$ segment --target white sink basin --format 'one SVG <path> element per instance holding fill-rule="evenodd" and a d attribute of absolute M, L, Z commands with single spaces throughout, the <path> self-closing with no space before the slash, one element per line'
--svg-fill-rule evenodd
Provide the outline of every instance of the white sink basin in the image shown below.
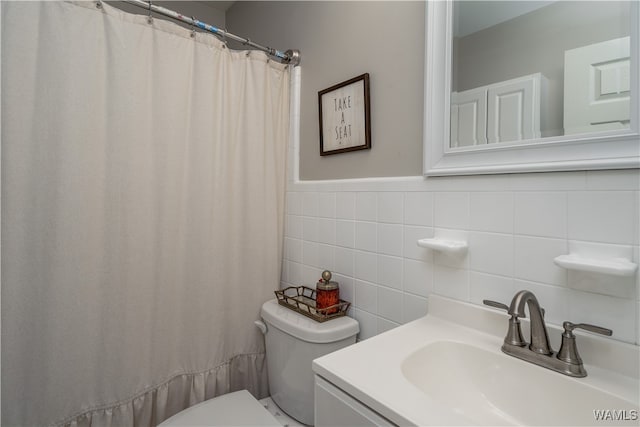
<path fill-rule="evenodd" d="M 493 353 L 471 345 L 449 341 L 438 341 L 429 344 L 409 355 L 401 365 L 401 372 L 407 380 L 431 398 L 449 407 L 455 412 L 483 425 L 602 425 L 602 421 L 595 421 L 594 409 L 626 410 L 629 418 L 633 410 L 637 411 L 639 407 L 607 393 L 584 384 L 581 380 L 568 377 L 500 353 Z"/>
<path fill-rule="evenodd" d="M 502 353 L 500 349 L 507 329 L 508 315 L 491 309 L 431 295 L 429 299 L 429 315 L 315 360 L 312 365 L 315 373 L 394 424 L 403 426 L 522 425 L 540 426 L 573 425 L 614 425 L 639 426 L 638 411 L 640 400 L 640 347 L 585 333 L 576 339 L 588 375 L 584 378 L 572 378 Z M 552 348 L 558 350 L 563 328 L 547 323 Z M 594 410 L 606 411 L 603 422 L 595 419 Z M 523 334 L 528 338 L 526 319 L 523 323 Z"/>

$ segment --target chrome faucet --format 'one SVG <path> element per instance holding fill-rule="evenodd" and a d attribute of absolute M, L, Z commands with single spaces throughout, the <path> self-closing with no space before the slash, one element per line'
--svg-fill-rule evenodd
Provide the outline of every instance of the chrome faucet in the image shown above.
<path fill-rule="evenodd" d="M 512 316 L 516 316 L 522 318 L 526 318 L 524 309 L 525 305 L 528 305 L 530 317 L 530 342 L 529 349 L 535 353 L 549 356 L 552 352 L 545 323 L 543 318 L 544 314 L 535 295 L 531 292 L 526 290 L 522 290 L 515 295 L 507 312 Z"/>
<path fill-rule="evenodd" d="M 574 377 L 585 377 L 587 373 L 578 352 L 575 340 L 574 329 L 579 328 L 609 336 L 612 335 L 612 330 L 588 324 L 574 324 L 570 322 L 563 322 L 562 344 L 558 353 L 554 352 L 550 345 L 544 318 L 544 309 L 540 307 L 538 300 L 532 292 L 525 290 L 517 292 L 512 300 L 510 306 L 494 301 L 484 300 L 484 304 L 507 311 L 510 316 L 508 330 L 502 346 L 502 351 L 507 354 L 549 369 Z M 522 337 L 519 318 L 525 318 L 525 305 L 528 305 L 530 320 L 530 342 L 528 346 Z"/>

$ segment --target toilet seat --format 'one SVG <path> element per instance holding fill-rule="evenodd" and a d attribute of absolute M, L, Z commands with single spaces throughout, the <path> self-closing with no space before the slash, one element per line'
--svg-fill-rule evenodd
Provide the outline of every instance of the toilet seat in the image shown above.
<path fill-rule="evenodd" d="M 256 426 L 281 427 L 281 425 L 246 389 L 210 399 L 188 408 L 178 413 L 161 423 L 158 427 L 183 426 Z"/>

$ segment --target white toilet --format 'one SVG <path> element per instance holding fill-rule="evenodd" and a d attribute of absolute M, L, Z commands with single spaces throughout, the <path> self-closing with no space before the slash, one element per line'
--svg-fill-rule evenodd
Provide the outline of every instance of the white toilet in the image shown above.
<path fill-rule="evenodd" d="M 304 424 L 313 425 L 314 419 L 314 379 L 312 369 L 312 360 L 319 357 L 354 343 L 359 329 L 357 321 L 346 316 L 321 323 L 315 321 L 282 306 L 274 299 L 263 304 L 261 311 L 262 322 L 255 322 L 265 335 L 265 342 L 270 396 L 284 413 Z M 248 426 L 282 426 L 248 391 L 244 390 L 214 398 L 189 408 L 164 421 L 160 426 Z"/>

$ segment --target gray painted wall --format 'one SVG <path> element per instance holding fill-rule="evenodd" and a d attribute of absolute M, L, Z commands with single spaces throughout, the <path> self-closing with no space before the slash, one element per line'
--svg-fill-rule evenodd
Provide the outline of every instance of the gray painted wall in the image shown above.
<path fill-rule="evenodd" d="M 400 1 L 362 2 L 289 1 L 285 2 L 242 1 L 236 3 L 227 11 L 226 20 L 229 31 L 269 46 L 284 50 L 292 48 L 301 50 L 302 61 L 300 178 L 306 180 L 394 176 L 413 176 L 422 174 L 422 143 L 424 64 L 424 30 L 425 2 Z M 319 153 L 319 133 L 317 92 L 363 73 L 370 73 L 372 149 L 321 157 Z"/>
<path fill-rule="evenodd" d="M 548 94 L 546 106 L 542 110 L 542 136 L 563 135 L 563 110 L 564 50 L 571 49 L 629 35 L 630 15 L 630 2 L 602 1 L 560 1 L 553 4 L 489 28 L 456 40 L 454 44 L 454 88 L 460 91 L 538 72 L 542 73 L 548 80 Z"/>

